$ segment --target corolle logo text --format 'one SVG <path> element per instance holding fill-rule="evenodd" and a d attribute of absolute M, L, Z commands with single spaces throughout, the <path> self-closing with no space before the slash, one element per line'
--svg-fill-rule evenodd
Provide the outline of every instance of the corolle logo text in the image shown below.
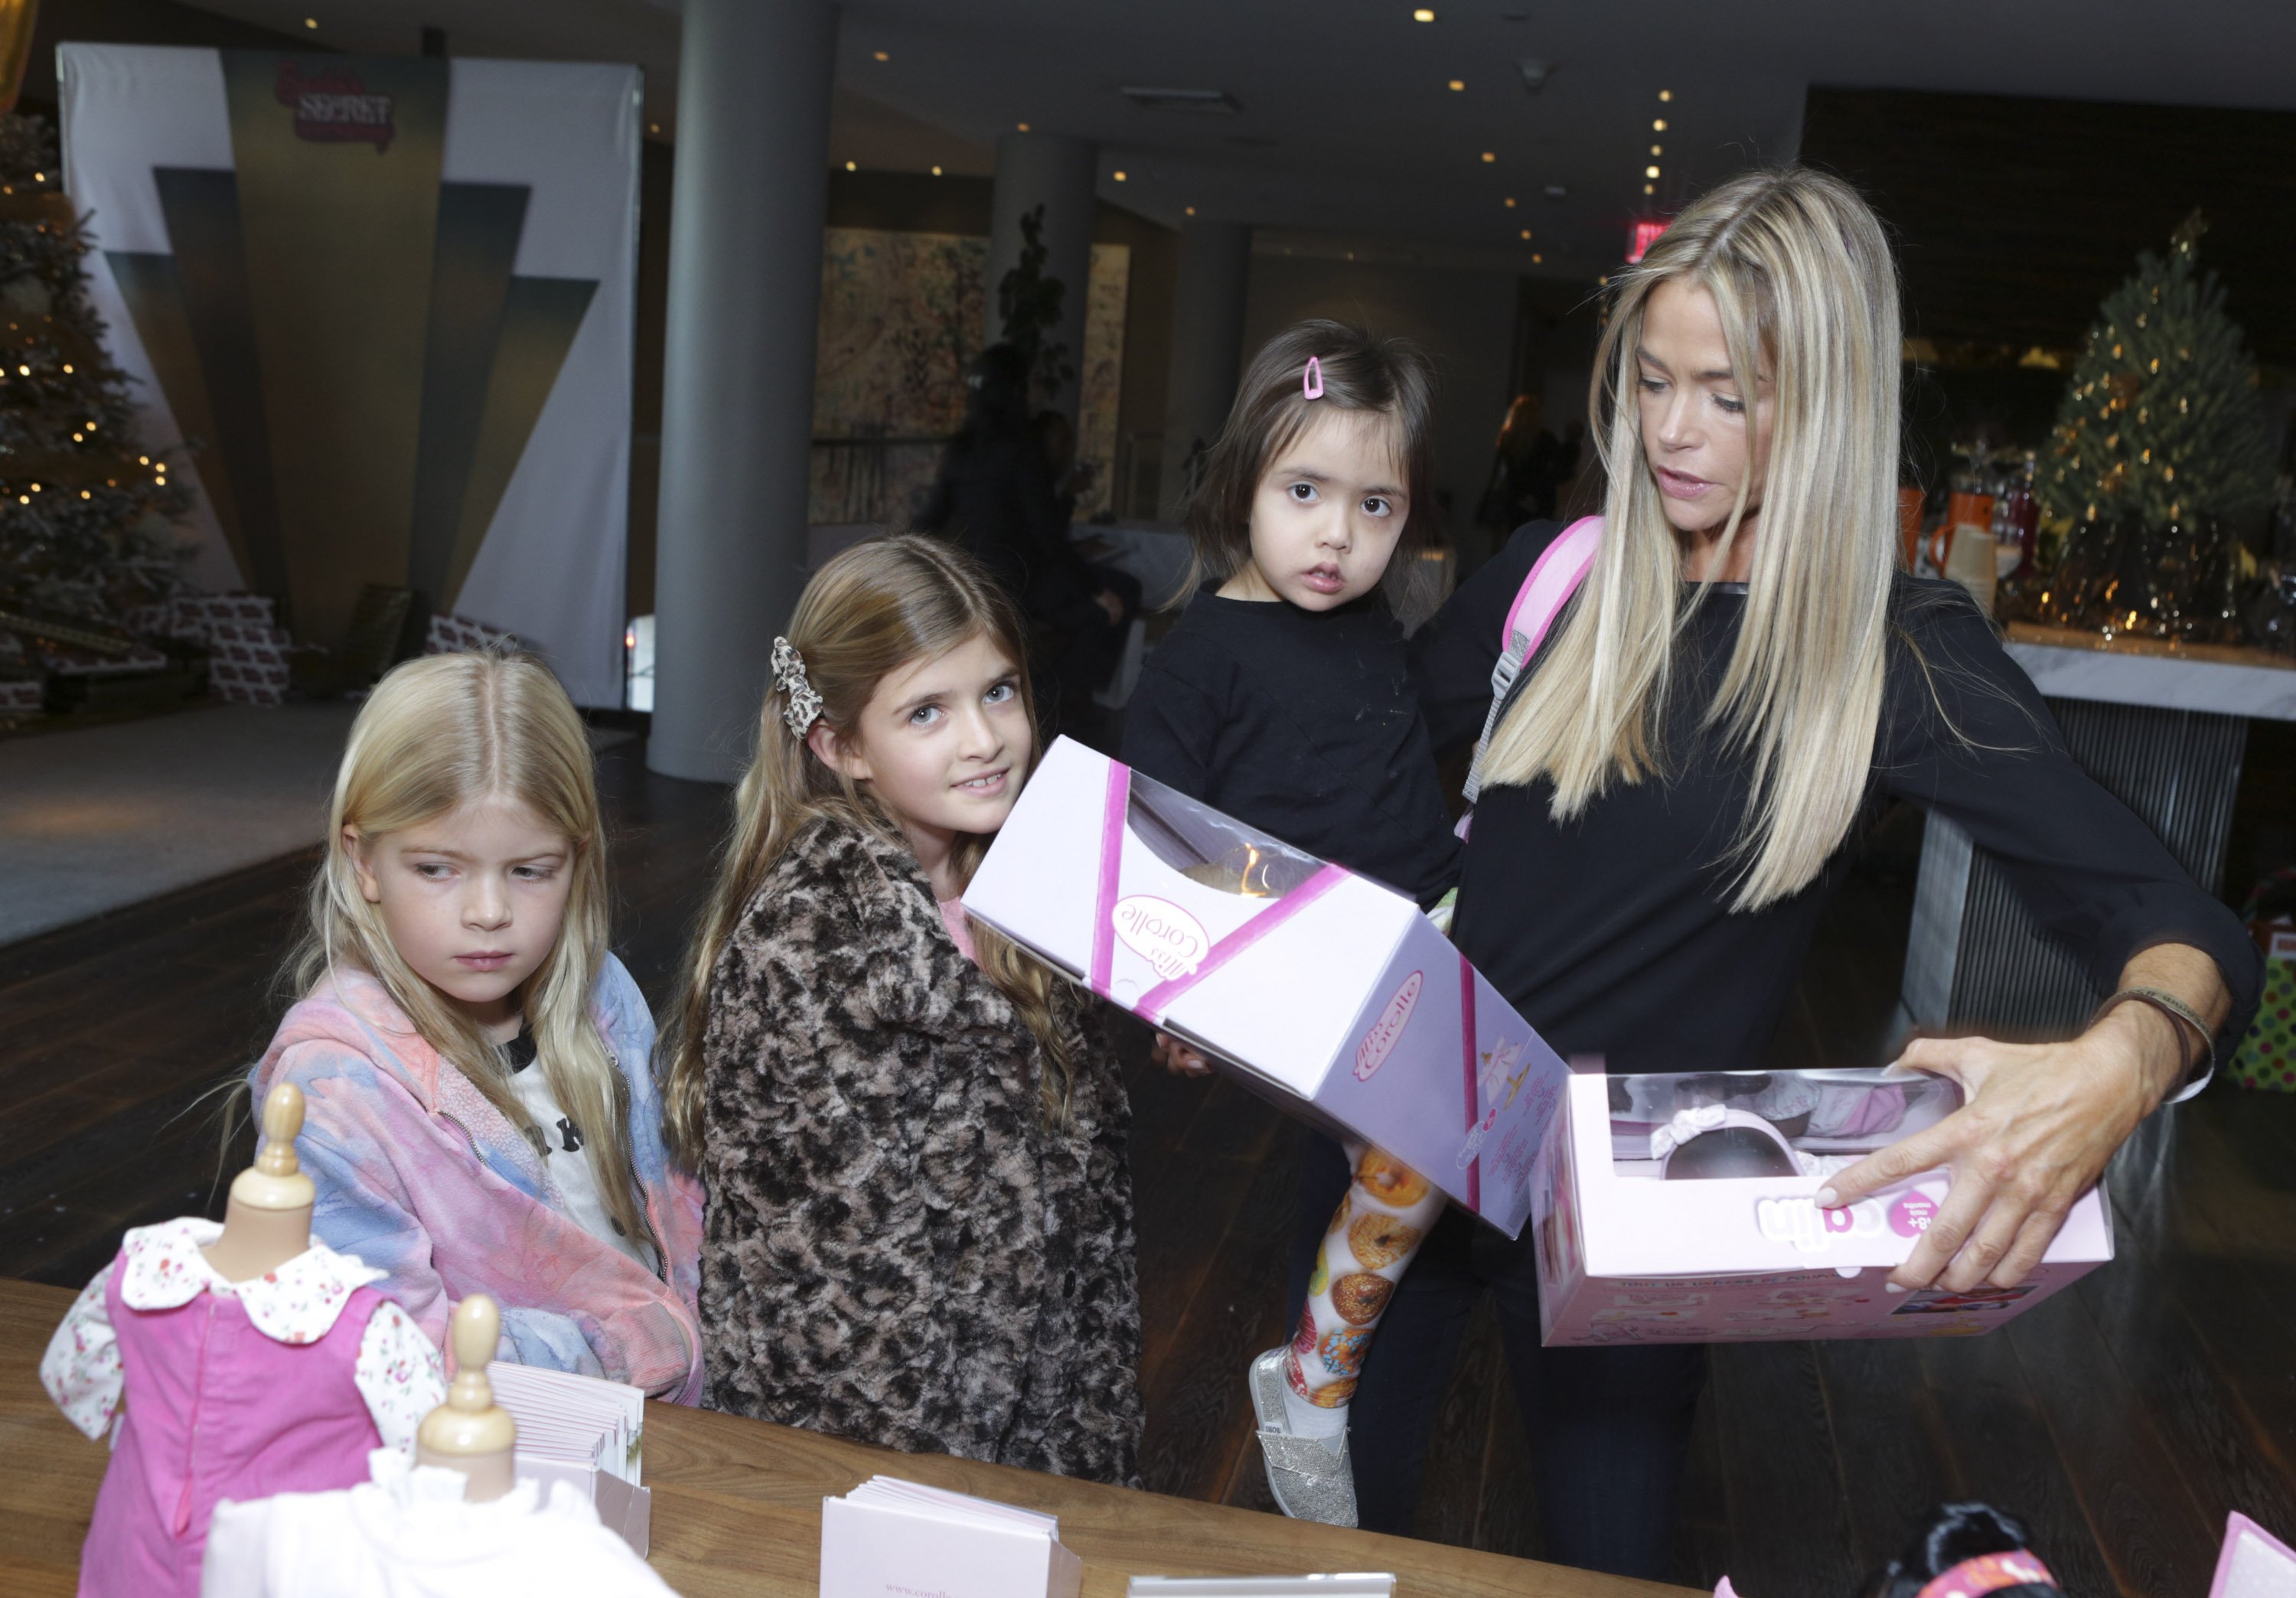
<path fill-rule="evenodd" d="M 1354 1073 L 1357 1081 L 1368 1080 L 1389 1058 L 1407 1025 L 1423 986 L 1423 971 L 1414 971 L 1404 981 L 1364 1038 L 1357 1053 Z"/>
<path fill-rule="evenodd" d="M 1806 1253 L 1824 1252 L 1837 1237 L 1875 1238 L 1889 1233 L 1911 1240 L 1924 1232 L 1939 1209 L 1938 1201 L 1917 1188 L 1906 1192 L 1886 1207 L 1880 1199 L 1863 1200 L 1843 1209 L 1824 1209 L 1808 1197 L 1767 1198 L 1755 1201 L 1755 1223 L 1763 1238 L 1789 1244 Z"/>
<path fill-rule="evenodd" d="M 1160 979 L 1167 981 L 1194 972 L 1209 951 L 1210 938 L 1201 922 L 1184 907 L 1152 895 L 1135 895 L 1120 900 L 1112 912 L 1111 922 L 1119 939 L 1149 962 Z"/>

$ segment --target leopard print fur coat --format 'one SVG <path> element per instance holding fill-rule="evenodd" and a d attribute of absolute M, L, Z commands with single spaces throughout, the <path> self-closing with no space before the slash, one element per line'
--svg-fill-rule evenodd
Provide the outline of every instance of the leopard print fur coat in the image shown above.
<path fill-rule="evenodd" d="M 1138 1484 L 1140 1323 L 1124 1086 L 1097 1028 L 1074 1030 L 1073 1129 L 1048 1127 L 1039 1108 L 1044 1051 L 999 989 L 956 949 L 914 858 L 898 841 L 826 819 L 802 832 L 745 908 L 715 968 L 704 1048 L 707 1214 L 700 1298 L 712 1406 L 911 1452 L 936 1452 L 1131 1486 Z"/>

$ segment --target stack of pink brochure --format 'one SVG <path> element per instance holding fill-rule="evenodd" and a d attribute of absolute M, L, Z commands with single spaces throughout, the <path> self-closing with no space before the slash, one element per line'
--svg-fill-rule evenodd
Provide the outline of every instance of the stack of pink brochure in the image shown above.
<path fill-rule="evenodd" d="M 883 1598 L 886 1594 L 929 1594 L 932 1598 L 1078 1598 L 1082 1580 L 1082 1561 L 1059 1542 L 1056 1518 L 884 1475 L 873 1476 L 841 1497 L 824 1499 L 822 1526 L 820 1598 Z"/>
<path fill-rule="evenodd" d="M 578 1374 L 496 1362 L 488 1365 L 496 1401 L 517 1423 L 516 1474 L 543 1484 L 563 1479 L 593 1500 L 603 1524 L 619 1534 L 641 1557 L 649 1549 L 651 1495 L 641 1484 L 644 1394 L 635 1386 Z"/>

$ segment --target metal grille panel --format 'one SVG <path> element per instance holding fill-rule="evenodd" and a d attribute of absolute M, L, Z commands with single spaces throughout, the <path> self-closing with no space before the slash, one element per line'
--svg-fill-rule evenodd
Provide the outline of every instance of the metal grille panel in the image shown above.
<path fill-rule="evenodd" d="M 2079 958 L 2042 935 L 1997 864 L 1953 823 L 1933 814 L 1928 820 L 1903 992 L 1906 1009 L 1914 1022 L 2011 1036 L 2063 1035 L 2080 1028 L 2100 996 Z M 2048 701 L 2076 762 L 2157 833 L 2180 865 L 2211 894 L 2218 891 L 2247 732 L 2245 717 L 2082 701 Z"/>

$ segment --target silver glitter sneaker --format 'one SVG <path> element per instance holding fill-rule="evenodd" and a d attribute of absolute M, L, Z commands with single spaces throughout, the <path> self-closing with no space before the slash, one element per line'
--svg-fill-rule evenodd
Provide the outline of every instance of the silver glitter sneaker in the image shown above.
<path fill-rule="evenodd" d="M 1345 1433 L 1328 1438 L 1295 1436 L 1291 1430 L 1285 1405 L 1287 1348 L 1280 1346 L 1255 1358 L 1248 1368 L 1248 1378 L 1268 1482 L 1278 1506 L 1287 1516 L 1349 1528 L 1358 1525 L 1356 1497 Z"/>

